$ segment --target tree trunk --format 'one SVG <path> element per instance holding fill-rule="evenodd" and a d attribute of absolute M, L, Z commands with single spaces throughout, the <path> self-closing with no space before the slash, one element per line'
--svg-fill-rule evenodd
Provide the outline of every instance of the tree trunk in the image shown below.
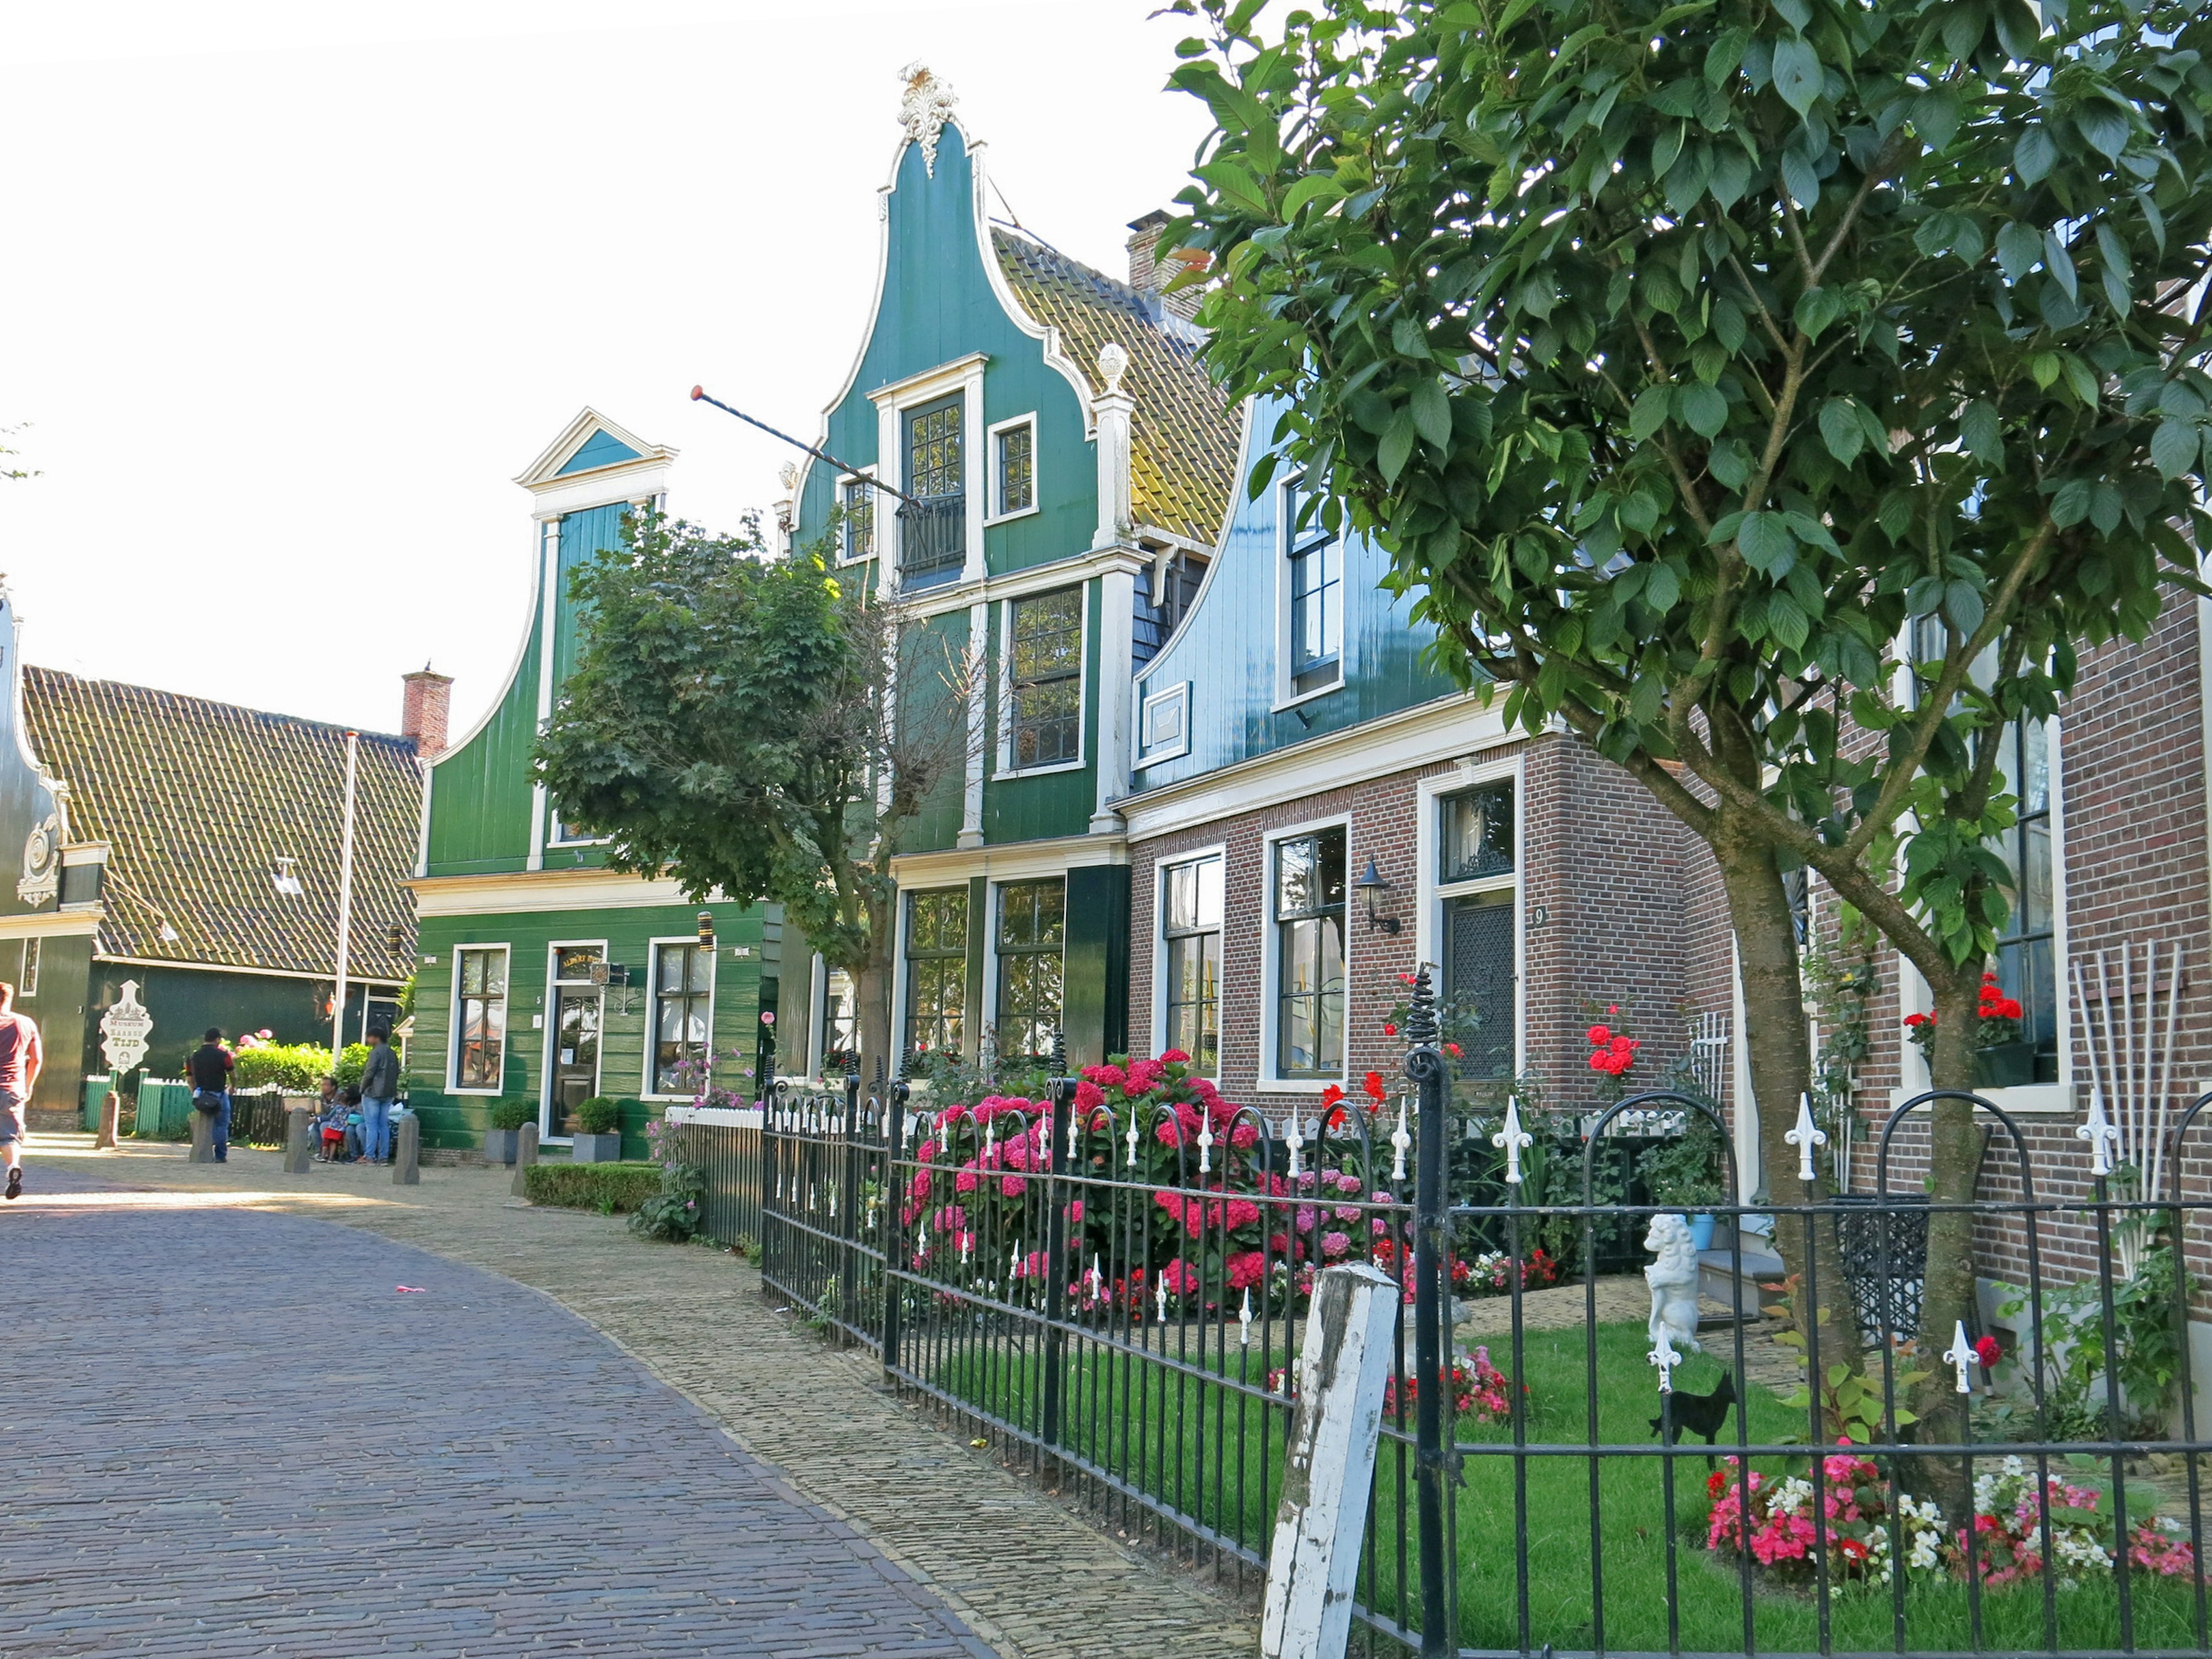
<path fill-rule="evenodd" d="M 1821 1202 L 1829 1195 L 1827 1178 L 1817 1158 L 1812 1183 L 1799 1181 L 1800 1150 L 1783 1139 L 1795 1125 L 1800 1097 L 1810 1089 L 1810 1037 L 1799 969 L 1796 935 L 1787 891 L 1772 848 L 1744 832 L 1724 810 L 1713 844 L 1728 895 L 1742 984 L 1746 1047 L 1759 1118 L 1759 1141 L 1767 1203 L 1779 1205 Z M 1790 1302 L 1794 1326 L 1806 1344 L 1801 1360 L 1817 1353 L 1821 1370 L 1836 1363 L 1856 1365 L 1863 1350 L 1834 1227 L 1828 1218 L 1777 1216 L 1774 1242 L 1794 1285 Z M 1823 1416 L 1821 1439 L 1832 1440 L 1841 1426 Z M 1744 1201 L 1749 1202 L 1758 1178 L 1746 1170 Z"/>
<path fill-rule="evenodd" d="M 1940 1357 L 1951 1347 L 1956 1323 L 1974 1323 L 1976 1288 L 1972 1215 L 1966 1210 L 1930 1214 L 1917 1368 L 1928 1373 L 1917 1389 L 1913 1407 L 1920 1418 L 1917 1438 L 1929 1443 L 1963 1443 L 1966 1438 L 1968 1398 L 1956 1392 L 1954 1370 Z M 1972 1091 L 1976 1085 L 1980 961 L 1932 985 L 1936 998 L 1936 1032 L 1931 1073 L 1936 1087 Z M 1936 1101 L 1930 1110 L 1930 1198 L 1937 1205 L 1972 1200 L 1980 1162 L 1981 1138 L 1971 1100 L 1954 1098 Z M 1962 1462 L 1948 1459 L 1918 1459 L 1917 1480 L 1956 1524 L 1964 1524 L 1970 1504 Z"/>
<path fill-rule="evenodd" d="M 878 1073 L 887 1080 L 897 1075 L 902 1056 L 894 1047 L 890 1000 L 892 976 L 889 950 L 873 950 L 854 972 L 858 1035 L 864 1088 L 873 1090 Z"/>

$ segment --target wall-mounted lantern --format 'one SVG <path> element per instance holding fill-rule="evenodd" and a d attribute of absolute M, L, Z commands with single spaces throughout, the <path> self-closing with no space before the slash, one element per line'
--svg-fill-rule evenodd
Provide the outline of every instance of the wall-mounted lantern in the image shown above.
<path fill-rule="evenodd" d="M 1394 884 L 1380 874 L 1375 858 L 1370 855 L 1364 871 L 1354 886 L 1365 896 L 1366 915 L 1369 930 L 1394 934 L 1400 933 L 1401 925 L 1399 918 L 1380 915 L 1379 908 L 1381 896 L 1394 890 Z"/>

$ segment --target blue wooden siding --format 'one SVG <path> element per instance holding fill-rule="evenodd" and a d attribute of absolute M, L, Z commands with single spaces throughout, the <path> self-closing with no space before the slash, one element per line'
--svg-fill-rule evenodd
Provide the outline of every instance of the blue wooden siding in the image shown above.
<path fill-rule="evenodd" d="M 1389 555 L 1365 538 L 1348 538 L 1344 550 L 1344 678 L 1337 690 L 1281 710 L 1274 708 L 1280 686 L 1278 615 L 1284 605 L 1280 476 L 1255 501 L 1241 484 L 1235 495 L 1231 523 L 1191 614 L 1135 684 L 1136 714 L 1145 697 L 1184 681 L 1191 684 L 1186 720 L 1191 740 L 1187 755 L 1138 769 L 1138 792 L 1195 777 L 1453 693 L 1451 681 L 1424 659 L 1436 630 L 1412 618 L 1413 598 L 1395 596 L 1380 585 L 1390 568 Z M 1247 426 L 1247 452 L 1239 476 L 1248 478 L 1255 446 L 1249 434 L 1272 431 L 1277 410 L 1263 405 Z"/>
<path fill-rule="evenodd" d="M 639 453 L 601 429 L 596 431 L 555 476 L 567 476 L 596 468 L 640 459 Z"/>

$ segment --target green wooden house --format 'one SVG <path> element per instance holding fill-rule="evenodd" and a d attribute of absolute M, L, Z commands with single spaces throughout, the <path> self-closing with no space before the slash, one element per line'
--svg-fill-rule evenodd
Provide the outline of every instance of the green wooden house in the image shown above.
<path fill-rule="evenodd" d="M 620 541 L 623 515 L 662 499 L 676 451 L 648 443 L 586 408 L 517 480 L 532 499 L 523 623 L 513 669 L 486 716 L 429 763 L 413 889 L 419 914 L 417 978 L 405 1079 L 429 1147 L 475 1146 L 499 1101 L 526 1103 L 548 1144 L 566 1142 L 578 1103 L 600 1095 L 622 1103 L 625 1157 L 644 1154 L 643 1124 L 665 1104 L 696 1096 L 696 1067 L 714 1056 L 722 1081 L 762 1063 L 777 1002 L 781 939 L 774 913 L 726 903 L 689 904 L 672 881 L 647 880 L 606 868 L 603 844 L 588 826 L 569 823 L 532 775 L 529 754 L 575 657 L 579 621 L 568 594 L 568 573 Z"/>
<path fill-rule="evenodd" d="M 46 1063 L 31 1103 L 35 1127 L 63 1128 L 81 1121 L 87 1079 L 103 1079 L 129 1098 L 142 1075 L 175 1077 L 205 1028 L 270 1031 L 276 1042 L 330 1043 L 337 975 L 341 841 L 349 733 L 340 726 L 23 665 L 11 605 L 0 592 L 5 733 L 0 735 L 0 976 L 18 987 L 19 1007 L 40 1023 Z M 346 958 L 345 1037 L 359 1042 L 368 1024 L 395 1020 L 411 956 L 412 915 L 405 890 L 421 792 L 412 737 L 356 732 L 355 856 Z"/>
<path fill-rule="evenodd" d="M 812 548 L 835 535 L 834 558 L 908 608 L 909 661 L 968 664 L 955 708 L 941 708 L 945 674 L 918 673 L 904 688 L 902 719 L 953 720 L 967 735 L 963 769 L 905 837 L 896 868 L 902 895 L 892 1026 L 907 1048 L 975 1050 L 988 1033 L 1001 1054 L 1042 1051 L 1064 1027 L 1072 1058 L 1095 1061 L 1128 1042 L 1129 854 L 1116 799 L 1128 792 L 1132 737 L 1131 675 L 1172 631 L 1202 578 L 1232 491 L 1241 422 L 1194 360 L 1199 335 L 1156 290 L 1105 276 L 988 216 L 983 149 L 950 114 L 951 93 L 925 70 L 913 76 L 901 118 L 906 131 L 882 196 L 878 289 L 852 368 L 826 409 L 817 447 L 850 471 L 810 461 L 798 475 L 789 514 L 794 545 Z M 810 1053 L 834 1049 L 849 1015 L 841 981 L 815 969 Z M 1159 222 L 1146 220 L 1132 246 L 1146 261 Z"/>

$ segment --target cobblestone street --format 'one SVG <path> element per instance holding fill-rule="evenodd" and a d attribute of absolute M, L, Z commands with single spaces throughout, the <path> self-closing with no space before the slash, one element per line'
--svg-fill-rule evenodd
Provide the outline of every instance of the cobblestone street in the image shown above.
<path fill-rule="evenodd" d="M 30 1191 L 0 1218 L 19 1300 L 1 1414 L 16 1480 L 0 1525 L 0 1655 L 14 1659 L 85 1654 L 460 1655 L 583 1652 L 780 1655 L 1005 1655 L 1010 1659 L 1156 1659 L 1249 1651 L 1257 1624 L 1248 1607 L 1111 1537 L 882 1391 L 860 1357 L 828 1349 L 762 1301 L 756 1273 L 723 1254 L 640 1243 L 615 1218 L 516 1206 L 502 1171 L 426 1168 L 420 1188 L 394 1188 L 388 1172 L 325 1166 L 288 1178 L 276 1155 L 238 1150 L 228 1165 L 191 1165 L 173 1146 L 93 1155 L 82 1137 L 42 1137 L 33 1147 Z"/>
<path fill-rule="evenodd" d="M 147 1654 L 493 1655 L 554 1653 L 981 1656 L 989 1652 L 938 1601 L 735 1445 L 702 1413 L 574 1316 L 518 1285 L 405 1245 L 314 1220 L 222 1207 L 155 1207 L 43 1170 L 40 1191 L 1 1218 L 15 1304 L 3 1422 L 11 1472 L 0 1562 L 0 1650 L 12 1656 Z"/>

